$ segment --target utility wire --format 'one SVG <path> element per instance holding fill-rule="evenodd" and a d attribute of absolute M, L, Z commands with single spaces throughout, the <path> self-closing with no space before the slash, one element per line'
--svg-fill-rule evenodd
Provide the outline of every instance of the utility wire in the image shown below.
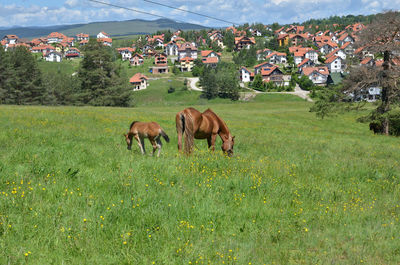
<path fill-rule="evenodd" d="M 170 18 L 163 16 L 155 14 L 152 14 L 152 13 L 139 10 L 130 8 L 117 5 L 104 2 L 96 0 L 88 0 L 88 1 L 97 3 L 105 5 L 114 7 L 128 10 L 140 13 L 157 17 L 161 18 L 170 19 Z M 182 21 L 180 21 L 176 20 L 176 21 L 180 22 L 184 22 Z"/>
<path fill-rule="evenodd" d="M 97 3 L 105 5 L 114 7 L 128 10 L 136 12 L 161 18 L 170 19 L 170 18 L 163 16 L 144 11 L 139 10 L 122 6 L 117 5 L 100 1 L 96 0 L 88 0 L 88 1 Z M 173 9 L 175 9 L 181 11 L 186 12 L 205 17 L 220 21 L 231 24 L 235 25 L 236 23 L 217 18 L 202 14 L 183 9 L 178 8 L 163 4 L 148 0 L 144 0 L 144 1 L 159 5 Z M 175 21 L 183 23 L 187 23 L 186 22 L 179 20 L 175 20 L 174 18 Z"/>
<path fill-rule="evenodd" d="M 193 14 L 200 16 L 206 17 L 209 18 L 223 22 L 235 25 L 236 23 L 229 21 L 221 19 L 207 15 L 206 15 L 199 13 L 183 9 L 179 8 L 164 4 L 149 0 L 143 0 L 143 1 L 158 5 L 166 7 L 177 10 Z"/>

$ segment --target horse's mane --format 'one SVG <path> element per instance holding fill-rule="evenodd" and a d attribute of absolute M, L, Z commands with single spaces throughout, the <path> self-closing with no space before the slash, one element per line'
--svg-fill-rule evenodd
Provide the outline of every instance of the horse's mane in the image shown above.
<path fill-rule="evenodd" d="M 131 129 L 133 125 L 137 122 L 139 121 L 133 121 L 130 126 L 130 130 Z"/>

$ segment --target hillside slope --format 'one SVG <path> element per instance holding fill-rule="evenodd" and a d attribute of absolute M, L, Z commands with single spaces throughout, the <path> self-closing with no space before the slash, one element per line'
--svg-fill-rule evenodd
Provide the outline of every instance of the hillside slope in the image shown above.
<path fill-rule="evenodd" d="M 0 30 L 0 37 L 9 34 L 15 34 L 21 38 L 31 38 L 45 36 L 54 31 L 60 32 L 69 36 L 73 36 L 79 33 L 83 32 L 93 36 L 102 31 L 108 32 L 111 36 L 121 36 L 148 33 L 153 33 L 159 30 L 168 29 L 175 30 L 179 29 L 186 30 L 197 30 L 207 28 L 203 26 L 189 23 L 180 23 L 167 19 L 161 19 L 150 21 L 138 19 L 122 21 L 96 22 L 85 24 L 63 25 L 44 27 L 17 27 Z"/>

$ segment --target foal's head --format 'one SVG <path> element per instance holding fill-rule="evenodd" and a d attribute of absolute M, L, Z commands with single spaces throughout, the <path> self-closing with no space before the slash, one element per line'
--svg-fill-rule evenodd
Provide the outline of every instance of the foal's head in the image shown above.
<path fill-rule="evenodd" d="M 133 135 L 128 133 L 126 134 L 124 134 L 126 141 L 127 145 L 127 149 L 130 150 L 131 150 L 132 144 L 132 139 Z"/>
<path fill-rule="evenodd" d="M 235 136 L 232 137 L 230 134 L 227 138 L 225 138 L 221 147 L 223 152 L 226 153 L 227 153 L 227 155 L 231 157 L 233 154 L 234 140 Z"/>

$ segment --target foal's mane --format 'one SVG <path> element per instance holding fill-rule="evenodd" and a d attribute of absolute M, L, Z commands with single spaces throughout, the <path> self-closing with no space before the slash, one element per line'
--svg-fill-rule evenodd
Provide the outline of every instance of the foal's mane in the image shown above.
<path fill-rule="evenodd" d="M 137 122 L 139 121 L 133 121 L 130 126 L 130 130 L 131 129 L 133 125 Z"/>

